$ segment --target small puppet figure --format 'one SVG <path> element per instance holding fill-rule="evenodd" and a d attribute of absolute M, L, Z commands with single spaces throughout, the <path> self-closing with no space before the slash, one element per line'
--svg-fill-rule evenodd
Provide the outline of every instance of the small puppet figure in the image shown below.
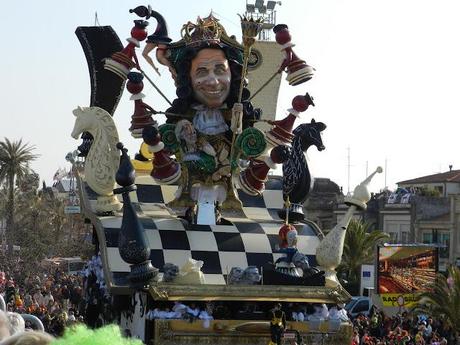
<path fill-rule="evenodd" d="M 282 262 L 285 262 L 289 264 L 293 263 L 293 259 L 294 255 L 298 252 L 297 247 L 297 236 L 298 234 L 296 229 L 294 228 L 289 231 L 286 235 L 286 237 L 287 247 L 279 249 L 279 252 L 283 253 L 287 256 L 276 259 L 276 263 Z"/>
<path fill-rule="evenodd" d="M 275 307 L 271 314 L 270 328 L 271 340 L 269 345 L 281 345 L 282 343 L 281 339 L 284 332 L 286 328 L 286 317 L 284 311 L 280 308 L 282 307 L 279 302 Z"/>

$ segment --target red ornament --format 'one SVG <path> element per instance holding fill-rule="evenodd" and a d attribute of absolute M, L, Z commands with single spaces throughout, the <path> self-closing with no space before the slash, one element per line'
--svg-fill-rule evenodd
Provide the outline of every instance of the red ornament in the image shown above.
<path fill-rule="evenodd" d="M 147 37 L 148 33 L 145 29 L 135 26 L 134 26 L 131 31 L 131 37 L 137 39 L 135 40 L 141 41 L 145 40 Z"/>
<path fill-rule="evenodd" d="M 295 97 L 292 101 L 293 109 L 290 109 L 290 114 L 281 120 L 273 121 L 268 121 L 274 127 L 266 133 L 266 138 L 267 142 L 273 146 L 283 145 L 290 144 L 293 138 L 292 130 L 296 119 L 299 113 L 305 111 L 310 105 L 314 105 L 313 100 L 308 93 L 304 96 L 299 95 Z"/>
<path fill-rule="evenodd" d="M 273 29 L 276 35 L 276 40 L 281 46 L 285 53 L 285 58 L 282 63 L 279 69 L 279 72 L 287 70 L 287 79 L 290 85 L 298 85 L 302 83 L 307 81 L 312 78 L 314 69 L 296 55 L 292 49 L 294 45 L 291 41 L 291 37 L 287 25 L 283 24 L 277 24 Z"/>
<path fill-rule="evenodd" d="M 155 181 L 161 184 L 171 184 L 175 182 L 180 178 L 181 174 L 181 168 L 179 164 L 169 156 L 164 149 L 154 152 L 153 167 L 151 174 Z"/>
<path fill-rule="evenodd" d="M 128 91 L 132 94 L 136 94 L 140 93 L 143 89 L 144 85 L 142 81 L 137 83 L 131 82 L 133 81 L 128 81 L 126 87 Z"/>
<path fill-rule="evenodd" d="M 308 104 L 303 96 L 297 96 L 293 98 L 292 104 L 293 108 L 297 111 L 301 112 L 306 110 L 308 108 Z"/>
<path fill-rule="evenodd" d="M 275 33 L 275 39 L 278 44 L 283 45 L 291 41 L 291 36 L 288 30 L 287 31 L 288 26 L 284 24 L 280 24 L 280 25 L 275 26 L 273 30 Z"/>
<path fill-rule="evenodd" d="M 251 160 L 249 166 L 245 170 L 240 173 L 239 178 L 240 185 L 243 191 L 248 194 L 254 196 L 261 195 L 265 188 L 265 183 L 267 180 L 267 176 L 271 167 L 264 161 L 255 159 Z"/>

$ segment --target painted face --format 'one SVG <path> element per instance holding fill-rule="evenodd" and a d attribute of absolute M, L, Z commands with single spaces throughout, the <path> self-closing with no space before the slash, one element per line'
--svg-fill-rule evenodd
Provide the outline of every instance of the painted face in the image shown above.
<path fill-rule="evenodd" d="M 222 106 L 230 91 L 231 73 L 228 62 L 222 50 L 218 49 L 211 49 L 207 48 L 201 50 L 197 55 L 192 62 L 190 75 L 195 98 L 209 108 L 217 108 Z"/>

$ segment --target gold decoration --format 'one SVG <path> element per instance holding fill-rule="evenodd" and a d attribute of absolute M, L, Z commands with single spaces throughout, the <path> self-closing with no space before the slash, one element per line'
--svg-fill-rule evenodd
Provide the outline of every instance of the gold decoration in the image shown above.
<path fill-rule="evenodd" d="M 182 300 L 209 301 L 214 300 L 241 301 L 265 301 L 324 303 L 342 303 L 349 300 L 351 297 L 346 290 L 339 286 L 333 289 L 325 287 L 291 286 L 259 285 L 238 286 L 228 285 L 184 285 L 174 284 L 158 283 L 150 286 L 150 292 L 154 300 L 167 300 L 171 301 Z"/>
<path fill-rule="evenodd" d="M 222 345 L 265 345 L 270 341 L 269 321 L 216 320 L 209 320 L 209 328 L 205 328 L 202 321 L 191 322 L 184 320 L 155 320 L 154 337 L 154 345 L 161 345 L 197 344 Z M 330 326 L 329 321 L 323 321 L 318 330 L 314 330 L 309 327 L 309 322 L 288 322 L 287 325 L 288 330 L 297 330 L 301 335 L 305 344 L 313 344 L 320 343 L 326 345 L 339 345 L 348 344 L 351 340 L 353 328 L 350 323 L 341 323 L 340 328 L 336 329 Z"/>
<path fill-rule="evenodd" d="M 195 24 L 191 22 L 185 23 L 181 31 L 181 35 L 186 45 L 195 46 L 202 44 L 204 42 L 215 43 L 219 43 L 221 39 L 222 35 L 227 35 L 223 26 L 220 24 L 218 19 L 214 17 L 212 13 L 209 16 L 203 19 L 199 17 L 197 19 L 197 23 Z"/>

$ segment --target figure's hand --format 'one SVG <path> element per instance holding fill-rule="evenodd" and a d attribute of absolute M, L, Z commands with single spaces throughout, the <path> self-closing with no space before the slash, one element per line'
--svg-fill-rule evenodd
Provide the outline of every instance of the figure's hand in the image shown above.
<path fill-rule="evenodd" d="M 242 123 L 243 111 L 243 107 L 242 103 L 235 103 L 233 106 L 232 110 L 231 129 L 234 134 L 240 134 L 242 131 Z"/>

